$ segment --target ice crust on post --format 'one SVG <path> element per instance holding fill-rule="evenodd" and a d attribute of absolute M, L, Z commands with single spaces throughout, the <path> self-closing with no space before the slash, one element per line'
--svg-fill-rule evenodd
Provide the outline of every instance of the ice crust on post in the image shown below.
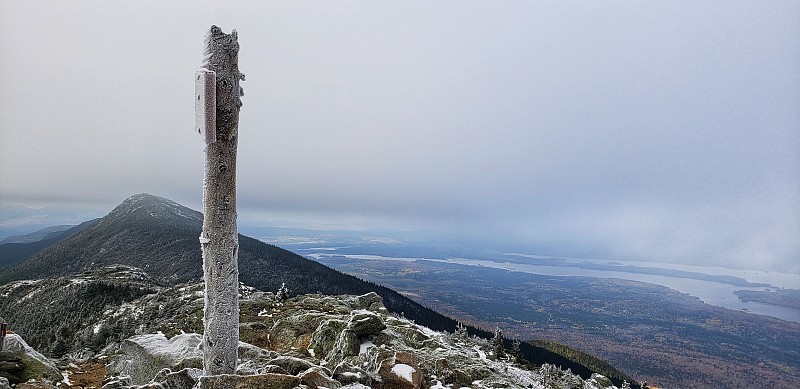
<path fill-rule="evenodd" d="M 201 117 L 206 140 L 205 155 L 205 172 L 203 184 L 203 229 L 199 239 L 202 252 L 205 288 L 204 321 L 204 331 L 202 343 L 204 375 L 234 374 L 236 370 L 239 335 L 238 276 L 238 240 L 236 204 L 236 161 L 238 138 L 238 124 L 242 90 L 238 82 L 245 78 L 238 68 L 238 56 L 239 46 L 235 29 L 228 35 L 215 25 L 206 33 L 203 66 L 208 72 L 198 72 L 196 81 L 198 88 L 197 101 L 202 101 L 202 107 L 196 106 L 198 118 Z M 210 104 L 212 93 L 214 104 Z"/>

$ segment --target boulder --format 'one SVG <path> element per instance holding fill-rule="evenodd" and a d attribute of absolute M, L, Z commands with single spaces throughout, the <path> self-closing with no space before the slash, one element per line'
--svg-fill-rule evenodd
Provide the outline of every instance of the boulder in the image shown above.
<path fill-rule="evenodd" d="M 312 363 L 302 359 L 290 356 L 279 356 L 271 360 L 266 364 L 277 366 L 287 372 L 291 375 L 296 375 L 309 369 L 315 366 Z"/>
<path fill-rule="evenodd" d="M 0 389 L 11 389 L 9 380 L 4 377 L 0 377 Z"/>
<path fill-rule="evenodd" d="M 395 333 L 391 335 L 406 344 L 406 347 L 413 349 L 424 349 L 426 346 L 426 342 L 430 340 L 428 336 L 416 326 L 413 326 L 405 324 L 407 325 L 392 326 L 391 330 Z"/>
<path fill-rule="evenodd" d="M 199 379 L 199 389 L 291 389 L 300 385 L 300 378 L 295 376 L 290 375 L 267 373 L 269 374 L 251 375 L 246 376 L 236 375 L 224 375 L 202 376 Z"/>
<path fill-rule="evenodd" d="M 19 382 L 26 382 L 30 380 L 48 380 L 54 382 L 58 382 L 63 380 L 63 376 L 51 361 L 32 348 L 17 334 L 8 334 L 3 339 L 2 355 L 6 362 L 10 362 L 7 367 L 16 369 L 18 364 L 22 365 L 22 369 L 12 370 L 7 374 L 1 375 L 10 381 L 17 378 Z"/>
<path fill-rule="evenodd" d="M 318 327 L 320 321 L 323 321 L 326 315 L 319 312 L 310 312 L 306 313 L 300 313 L 280 320 L 275 323 L 269 334 L 269 348 L 281 352 L 289 351 L 293 348 L 300 349 L 306 349 L 312 340 L 312 334 Z"/>
<path fill-rule="evenodd" d="M 347 362 L 339 363 L 334 370 L 333 375 L 334 379 L 344 384 L 354 384 L 356 383 L 368 386 L 372 385 L 372 379 L 368 373 L 362 369 Z"/>
<path fill-rule="evenodd" d="M 342 359 L 348 356 L 355 356 L 359 355 L 360 347 L 361 343 L 359 338 L 353 330 L 345 329 L 339 335 L 332 351 L 328 355 L 329 361 L 337 363 Z"/>
<path fill-rule="evenodd" d="M 125 375 L 130 376 L 131 385 L 143 385 L 149 382 L 163 369 L 167 368 L 173 371 L 177 371 L 187 368 L 202 368 L 203 354 L 199 347 L 203 337 L 198 334 L 183 334 L 177 335 L 168 340 L 162 333 L 134 336 L 122 342 L 118 352 L 107 367 L 109 375 Z"/>
<path fill-rule="evenodd" d="M 154 378 L 151 383 L 158 383 L 165 389 L 192 389 L 197 383 L 199 378 L 203 373 L 202 369 L 192 368 L 186 368 L 176 372 L 173 372 L 169 369 L 162 369 Z"/>
<path fill-rule="evenodd" d="M 356 310 L 361 309 L 368 309 L 373 311 L 377 311 L 385 308 L 383 304 L 383 300 L 381 296 L 374 292 L 371 292 L 360 296 L 357 296 L 353 302 L 351 302 L 351 307 Z"/>
<path fill-rule="evenodd" d="M 325 370 L 319 367 L 313 367 L 299 375 L 300 377 L 301 383 L 313 389 L 321 388 L 338 389 L 342 386 L 340 383 L 330 377 Z"/>
<path fill-rule="evenodd" d="M 266 350 L 248 343 L 243 342 L 239 342 L 238 354 L 239 362 L 237 368 L 236 374 L 244 375 L 248 375 L 270 373 L 287 373 L 281 368 L 268 363 L 279 355 L 275 352 Z"/>
<path fill-rule="evenodd" d="M 166 369 L 167 374 L 174 374 L 172 380 L 194 374 L 202 369 L 203 354 L 201 349 L 202 335 L 191 333 L 179 334 L 168 340 L 162 333 L 135 336 L 125 340 L 120 346 L 107 368 L 108 376 L 127 376 L 127 386 L 163 382 L 156 377 Z M 271 362 L 276 359 L 286 365 L 293 365 L 289 361 L 280 358 L 276 352 L 266 350 L 244 342 L 239 342 L 238 357 L 240 361 L 238 373 L 248 375 L 270 373 L 283 373 L 290 371 L 280 364 Z M 295 368 L 294 374 L 305 371 L 311 364 L 306 362 Z"/>
<path fill-rule="evenodd" d="M 373 312 L 365 310 L 359 310 L 353 312 L 348 323 L 348 328 L 354 332 L 357 337 L 360 337 L 368 335 L 377 335 L 387 328 L 380 316 Z"/>
<path fill-rule="evenodd" d="M 341 320 L 335 319 L 328 319 L 319 323 L 311 338 L 310 342 L 307 348 L 308 353 L 315 358 L 327 358 L 327 355 L 332 351 L 342 330 L 346 328 L 347 323 Z"/>

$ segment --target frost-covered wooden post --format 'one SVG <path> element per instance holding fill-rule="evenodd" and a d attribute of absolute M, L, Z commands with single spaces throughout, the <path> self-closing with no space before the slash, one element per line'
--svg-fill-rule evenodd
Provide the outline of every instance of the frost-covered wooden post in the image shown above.
<path fill-rule="evenodd" d="M 238 84 L 245 76 L 238 70 L 238 55 L 239 47 L 236 30 L 226 35 L 218 26 L 212 26 L 205 38 L 205 47 L 202 69 L 196 73 L 196 126 L 206 142 L 205 173 L 203 187 L 203 203 L 204 219 L 200 242 L 202 251 L 205 287 L 204 332 L 203 340 L 204 366 L 204 375 L 235 374 L 236 368 L 239 334 L 238 277 L 238 238 L 236 204 L 236 159 L 238 136 L 238 124 L 242 90 Z"/>

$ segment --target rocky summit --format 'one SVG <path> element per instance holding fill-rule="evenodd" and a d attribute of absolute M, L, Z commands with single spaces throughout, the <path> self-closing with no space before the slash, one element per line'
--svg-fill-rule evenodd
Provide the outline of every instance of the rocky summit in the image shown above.
<path fill-rule="evenodd" d="M 196 317 L 202 306 L 202 283 L 170 288 L 138 299 L 106 312 L 103 318 L 89 325 L 96 330 L 111 325 L 110 318 L 125 317 L 126 322 L 134 328 L 135 335 L 117 341 L 112 340 L 98 353 L 73 352 L 55 361 L 48 360 L 29 347 L 19 336 L 6 337 L 6 345 L 15 344 L 7 365 L 16 368 L 13 382 L 0 379 L 0 389 L 16 384 L 16 388 L 93 387 L 108 389 L 139 388 L 199 389 L 208 388 L 535 388 L 615 388 L 610 380 L 598 374 L 587 380 L 551 365 L 533 366 L 518 362 L 513 350 L 503 350 L 498 342 L 467 335 L 466 331 L 436 332 L 388 311 L 379 295 L 370 293 L 358 296 L 309 294 L 290 298 L 245 287 L 241 288 L 241 315 L 238 371 L 233 375 L 202 376 L 201 332 Z M 182 309 L 171 309 L 165 300 L 173 302 Z M 148 306 L 162 313 L 144 313 Z"/>

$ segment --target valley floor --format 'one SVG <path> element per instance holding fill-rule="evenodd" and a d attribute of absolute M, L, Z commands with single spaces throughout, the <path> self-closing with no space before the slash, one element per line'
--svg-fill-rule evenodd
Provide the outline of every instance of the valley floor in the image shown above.
<path fill-rule="evenodd" d="M 336 269 L 395 289 L 425 305 L 451 316 L 462 318 L 468 323 L 485 328 L 501 327 L 505 334 L 522 339 L 553 339 L 598 356 L 638 379 L 666 387 L 731 388 L 761 386 L 789 389 L 800 377 L 800 324 L 708 305 L 698 299 L 665 287 L 638 282 L 604 278 L 544 276 L 489 268 L 423 261 L 362 260 L 340 257 L 327 257 L 320 261 Z"/>

